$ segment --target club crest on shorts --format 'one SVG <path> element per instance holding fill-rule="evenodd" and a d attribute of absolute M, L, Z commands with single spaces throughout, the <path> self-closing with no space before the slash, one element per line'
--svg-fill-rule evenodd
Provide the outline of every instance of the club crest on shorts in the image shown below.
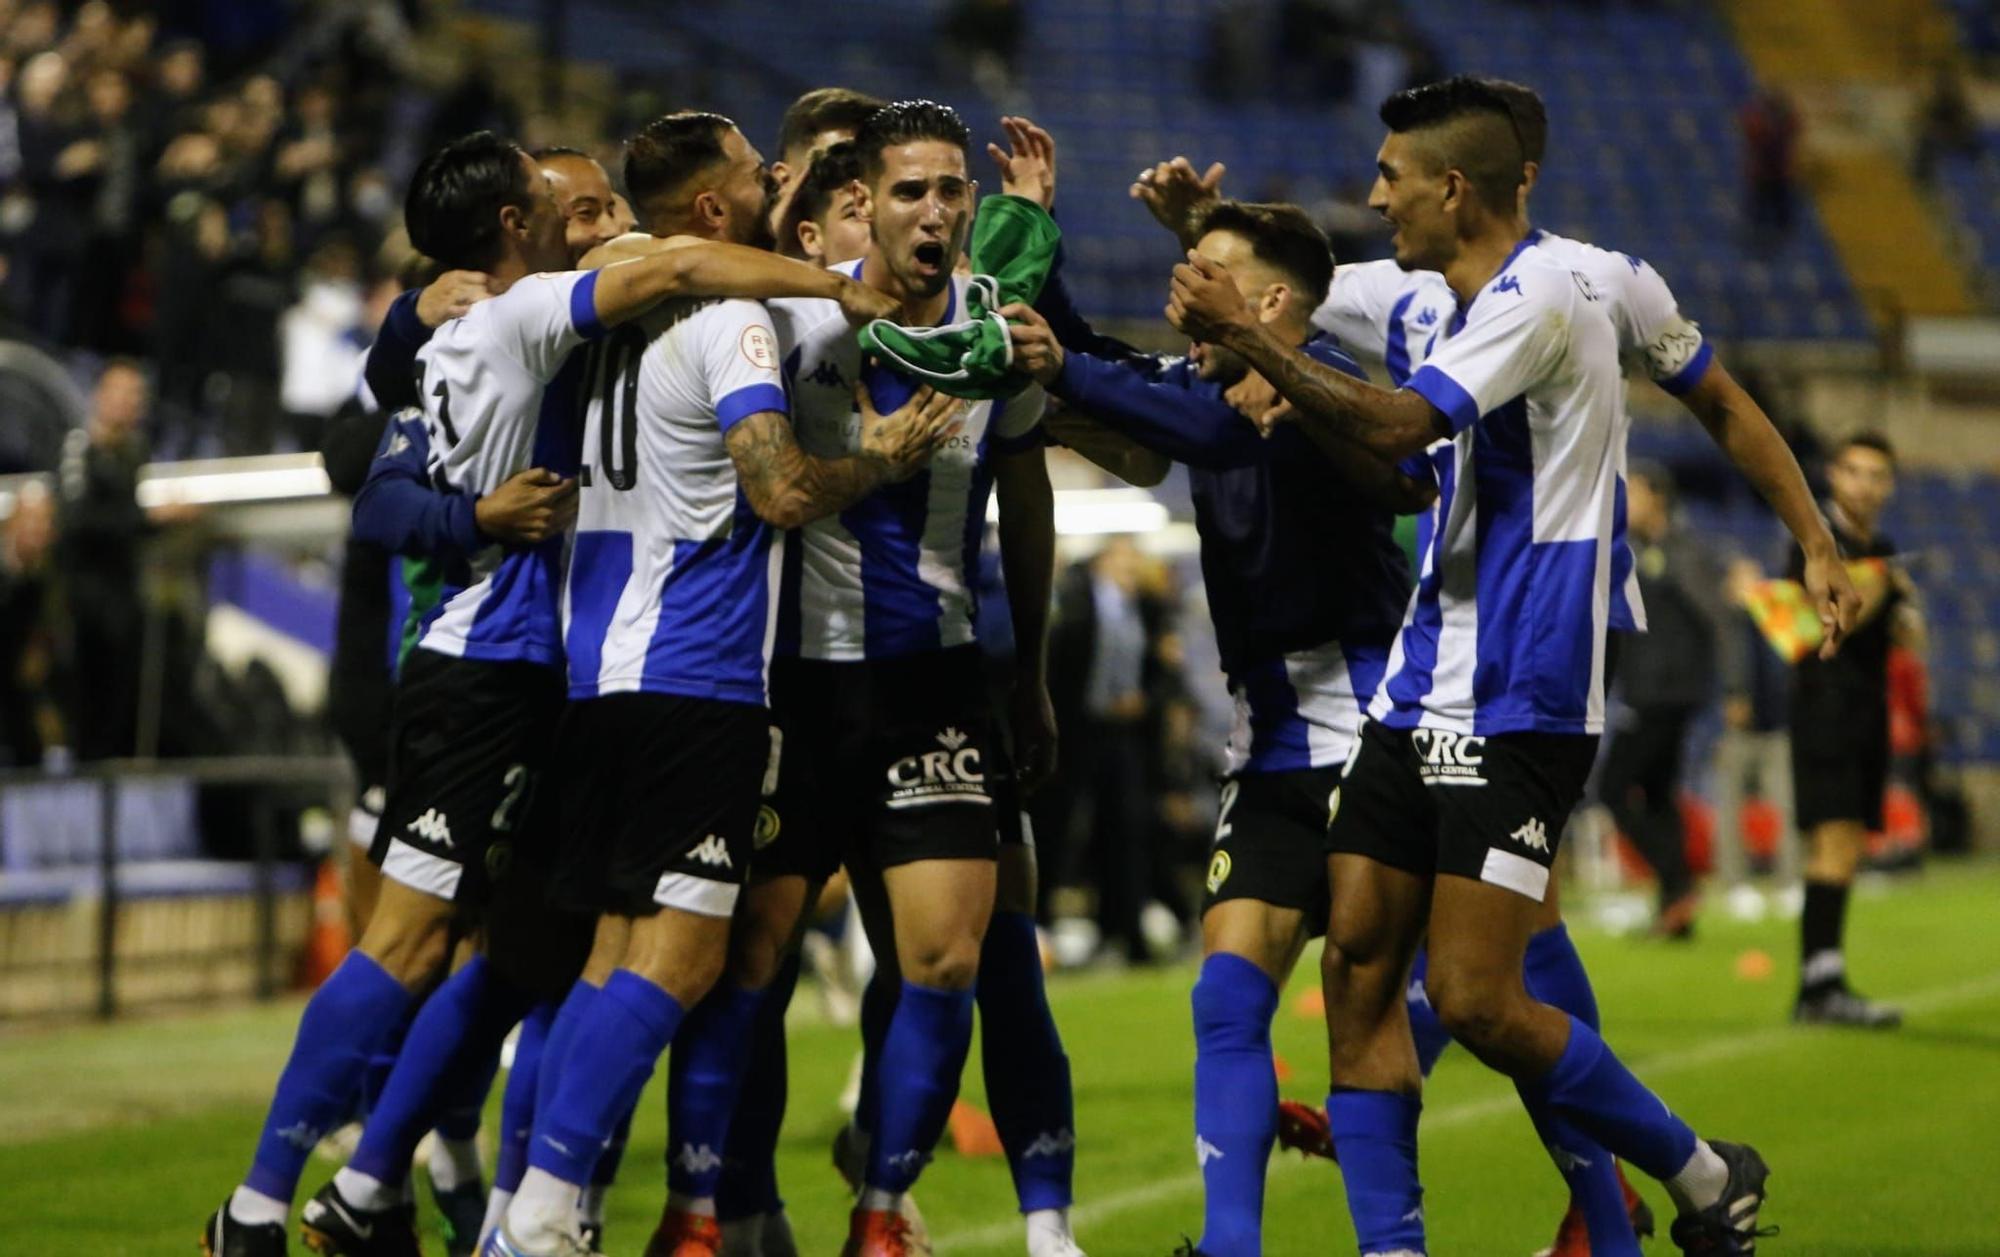
<path fill-rule="evenodd" d="M 1420 729 L 1412 731 L 1413 746 L 1419 757 L 1419 776 L 1425 785 L 1468 786 L 1485 786 L 1484 766 L 1485 736 L 1459 734 L 1449 730 Z"/>
<path fill-rule="evenodd" d="M 1214 855 L 1209 866 L 1206 882 L 1207 891 L 1211 894 L 1218 893 L 1220 888 L 1226 881 L 1232 871 L 1232 861 L 1228 851 L 1217 850 Z"/>
<path fill-rule="evenodd" d="M 778 837 L 781 828 L 781 819 L 775 808 L 768 804 L 760 805 L 753 829 L 753 849 L 762 850 Z"/>
<path fill-rule="evenodd" d="M 989 804 L 981 747 L 972 741 L 972 734 L 950 725 L 934 736 L 940 748 L 895 760 L 886 773 L 890 791 L 886 806 L 897 809 L 945 803 Z"/>

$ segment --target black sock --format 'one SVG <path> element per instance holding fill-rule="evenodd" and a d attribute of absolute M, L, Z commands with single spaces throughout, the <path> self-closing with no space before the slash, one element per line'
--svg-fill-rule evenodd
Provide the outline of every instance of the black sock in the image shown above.
<path fill-rule="evenodd" d="M 1850 890 L 1848 884 L 1806 880 L 1801 925 L 1801 995 L 1811 996 L 1846 985 L 1842 950 L 1845 914 Z"/>

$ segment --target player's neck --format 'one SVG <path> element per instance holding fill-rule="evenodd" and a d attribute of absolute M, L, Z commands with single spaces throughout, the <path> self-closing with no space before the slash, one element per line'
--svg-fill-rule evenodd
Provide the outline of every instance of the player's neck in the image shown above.
<path fill-rule="evenodd" d="M 531 273 L 525 260 L 519 254 L 510 254 L 504 258 L 489 271 L 489 289 L 492 295 L 497 296 L 503 293 L 517 281 L 526 277 Z"/>
<path fill-rule="evenodd" d="M 1834 523 L 1856 539 L 1865 543 L 1873 540 L 1877 519 L 1863 516 L 1843 505 L 1836 497 L 1830 504 L 1830 513 Z"/>
<path fill-rule="evenodd" d="M 1448 285 L 1463 304 L 1469 303 L 1505 265 L 1529 231 L 1524 216 L 1505 219 L 1489 219 L 1482 223 L 1478 231 L 1462 240 L 1457 256 L 1443 271 Z"/>
<path fill-rule="evenodd" d="M 871 251 L 864 258 L 859 274 L 860 282 L 901 302 L 902 309 L 899 321 L 903 326 L 920 327 L 937 326 L 942 321 L 951 301 L 952 285 L 949 281 L 938 293 L 927 296 L 909 293 L 883 260 L 879 251 Z"/>

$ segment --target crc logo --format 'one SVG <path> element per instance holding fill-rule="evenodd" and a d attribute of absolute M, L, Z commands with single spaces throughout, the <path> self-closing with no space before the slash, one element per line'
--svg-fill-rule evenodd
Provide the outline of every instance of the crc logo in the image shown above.
<path fill-rule="evenodd" d="M 980 746 L 970 744 L 970 735 L 954 727 L 948 727 L 935 737 L 942 748 L 899 759 L 890 766 L 886 775 L 891 790 L 888 806 L 895 808 L 951 801 L 989 804 Z"/>
<path fill-rule="evenodd" d="M 1459 785 L 1482 786 L 1486 784 L 1483 771 L 1485 737 L 1460 734 L 1445 730 L 1418 729 L 1413 732 L 1413 744 L 1420 758 L 1420 775 L 1425 785 Z"/>

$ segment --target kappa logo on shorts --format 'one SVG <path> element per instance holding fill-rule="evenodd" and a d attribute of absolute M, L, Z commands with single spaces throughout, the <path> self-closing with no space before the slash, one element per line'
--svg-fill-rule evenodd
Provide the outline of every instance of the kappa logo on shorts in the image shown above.
<path fill-rule="evenodd" d="M 945 803 L 990 804 L 980 747 L 970 744 L 971 735 L 955 727 L 949 726 L 934 736 L 944 749 L 898 759 L 886 773 L 891 790 L 887 805 L 893 809 Z"/>
<path fill-rule="evenodd" d="M 719 836 L 711 833 L 688 852 L 688 859 L 723 868 L 733 868 L 727 845 Z"/>
<path fill-rule="evenodd" d="M 1211 894 L 1218 893 L 1221 886 L 1226 882 L 1232 870 L 1232 861 L 1228 851 L 1216 851 L 1209 866 L 1206 883 L 1207 890 Z"/>
<path fill-rule="evenodd" d="M 1545 826 L 1539 819 L 1531 817 L 1522 825 L 1511 833 L 1510 837 L 1531 850 L 1547 854 L 1550 850 L 1549 840 Z"/>
<path fill-rule="evenodd" d="M 406 831 L 428 842 L 450 848 L 454 845 L 446 816 L 432 807 L 406 826 Z"/>
<path fill-rule="evenodd" d="M 760 806 L 753 830 L 753 849 L 762 850 L 778 837 L 782 823 L 779 814 L 772 806 L 766 804 Z"/>
<path fill-rule="evenodd" d="M 1486 737 L 1466 735 L 1444 730 L 1416 729 L 1412 732 L 1413 744 L 1420 757 L 1420 777 L 1425 785 L 1483 786 L 1487 784 L 1483 768 Z"/>

